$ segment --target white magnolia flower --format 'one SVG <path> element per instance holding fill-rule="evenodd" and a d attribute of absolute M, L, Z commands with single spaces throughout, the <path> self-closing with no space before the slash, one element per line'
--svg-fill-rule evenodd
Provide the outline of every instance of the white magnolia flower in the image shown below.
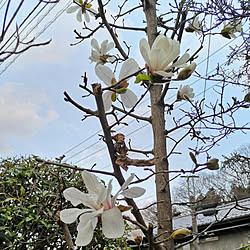
<path fill-rule="evenodd" d="M 77 11 L 76 19 L 80 22 L 82 22 L 82 15 L 83 15 L 86 22 L 89 22 L 90 20 L 90 18 L 88 12 L 92 15 L 98 14 L 97 13 L 95 9 L 91 8 L 92 5 L 87 2 L 89 1 L 85 0 L 86 1 L 80 0 L 75 0 L 74 3 L 76 3 L 76 6 L 72 6 L 68 8 L 66 12 L 68 13 L 72 13 Z"/>
<path fill-rule="evenodd" d="M 188 32 L 194 32 L 199 35 L 201 34 L 202 28 L 201 21 L 199 21 L 199 17 L 197 15 L 196 17 L 192 19 L 192 22 L 184 29 Z"/>
<path fill-rule="evenodd" d="M 236 38 L 235 34 L 233 33 L 241 32 L 242 30 L 242 23 L 241 21 L 233 20 L 234 21 L 230 21 L 227 25 L 226 21 L 223 22 L 224 26 L 224 27 L 221 31 L 222 36 L 228 38 L 228 39 L 235 38 Z"/>
<path fill-rule="evenodd" d="M 135 73 L 140 69 L 137 63 L 134 59 L 130 58 L 123 63 L 123 64 L 121 68 L 118 81 L 116 81 L 115 77 L 111 69 L 106 66 L 98 64 L 95 69 L 96 74 L 100 80 L 102 80 L 108 87 L 114 85 L 121 80 L 124 79 L 119 85 L 115 87 L 115 91 L 120 89 L 125 88 L 126 93 L 120 93 L 121 99 L 124 106 L 128 108 L 132 108 L 136 103 L 137 101 L 137 97 L 131 90 L 127 88 L 129 84 L 128 85 L 128 81 L 131 77 L 127 78 L 128 76 L 133 74 Z M 109 110 L 111 107 L 112 103 L 112 99 L 115 101 L 113 97 L 116 93 L 112 91 L 106 91 L 103 95 L 103 99 L 105 111 Z"/>
<path fill-rule="evenodd" d="M 121 212 L 117 206 L 115 206 L 116 200 L 119 194 L 121 194 L 128 198 L 135 198 L 139 197 L 145 193 L 145 189 L 137 187 L 126 189 L 134 177 L 134 173 L 129 177 L 114 196 L 111 196 L 112 188 L 111 179 L 109 182 L 107 188 L 99 182 L 96 176 L 87 171 L 83 171 L 82 176 L 86 187 L 89 193 L 84 193 L 73 187 L 67 188 L 63 193 L 65 199 L 71 202 L 73 206 L 76 206 L 82 204 L 88 207 L 84 209 L 75 208 L 65 209 L 60 212 L 60 219 L 65 223 L 69 224 L 75 222 L 79 216 L 79 223 L 77 227 L 78 234 L 75 242 L 76 246 L 84 246 L 89 244 L 93 237 L 93 232 L 97 224 L 99 218 L 101 218 L 103 235 L 108 238 L 118 238 L 123 235 L 125 228 Z"/>
<path fill-rule="evenodd" d="M 140 42 L 140 51 L 148 67 L 151 74 L 163 76 L 165 78 L 170 77 L 174 74 L 171 72 L 174 67 L 179 68 L 185 67 L 187 62 L 190 57 L 188 53 L 186 53 L 181 57 L 177 61 L 171 65 L 168 65 L 172 62 L 179 56 L 180 52 L 180 46 L 179 42 L 171 39 L 163 35 L 158 35 L 153 43 L 151 49 L 146 39 L 143 38 Z"/>
<path fill-rule="evenodd" d="M 115 57 L 109 55 L 107 52 L 114 48 L 114 43 L 112 42 L 109 43 L 108 40 L 104 40 L 101 44 L 101 47 L 99 47 L 99 45 L 96 39 L 94 37 L 91 41 L 92 50 L 91 51 L 91 56 L 88 58 L 92 61 L 90 62 L 97 62 L 97 64 L 102 64 L 102 65 L 109 61 L 109 62 L 113 62 L 115 59 Z"/>
<path fill-rule="evenodd" d="M 189 85 L 184 85 L 182 88 L 182 85 L 181 85 L 177 93 L 177 97 L 176 101 L 188 100 L 187 99 L 187 98 L 191 100 L 194 96 L 195 95 L 193 91 L 193 87 L 192 89 Z"/>

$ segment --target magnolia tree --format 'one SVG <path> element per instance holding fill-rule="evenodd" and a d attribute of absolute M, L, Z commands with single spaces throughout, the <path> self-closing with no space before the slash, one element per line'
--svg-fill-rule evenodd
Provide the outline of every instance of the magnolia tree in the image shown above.
<path fill-rule="evenodd" d="M 184 237 L 192 232 L 186 229 L 172 232 L 172 215 L 170 191 L 170 182 L 182 174 L 198 172 L 205 169 L 215 170 L 219 168 L 218 160 L 210 154 L 210 150 L 217 146 L 219 142 L 237 130 L 243 131 L 249 129 L 246 122 L 234 120 L 237 111 L 248 112 L 249 94 L 242 94 L 241 101 L 234 97 L 228 99 L 225 88 L 235 85 L 242 86 L 246 91 L 248 87 L 245 77 L 247 72 L 246 55 L 246 39 L 243 30 L 248 13 L 243 0 L 238 3 L 215 1 L 202 2 L 185 0 L 169 2 L 152 0 L 134 1 L 132 8 L 130 1 L 125 0 L 117 2 L 98 0 L 89 1 L 74 0 L 67 13 L 72 13 L 72 22 L 82 22 L 83 32 L 75 31 L 77 44 L 91 38 L 91 56 L 85 59 L 91 61 L 99 82 L 94 84 L 86 72 L 79 87 L 88 93 L 82 98 L 92 98 L 96 104 L 96 109 L 83 106 L 77 102 L 65 91 L 65 100 L 84 113 L 86 119 L 93 117 L 100 123 L 103 131 L 103 142 L 107 147 L 113 170 L 108 172 L 93 168 L 85 169 L 81 168 L 82 176 L 88 192 L 84 193 L 72 186 L 63 191 L 64 198 L 72 203 L 72 207 L 67 207 L 60 212 L 61 221 L 68 224 L 78 220 L 76 246 L 86 246 L 91 242 L 95 228 L 100 226 L 105 237 L 110 238 L 122 237 L 124 230 L 123 218 L 128 220 L 141 229 L 148 242 L 148 249 L 174 249 L 173 238 Z M 228 59 L 228 64 L 240 59 L 240 63 L 229 74 L 219 64 L 215 74 L 202 76 L 196 69 L 198 57 L 205 45 L 206 38 L 223 40 L 225 44 L 237 36 L 241 36 L 241 44 L 233 46 Z M 151 124 L 153 145 L 152 150 L 135 149 L 126 143 L 126 134 L 114 133 L 127 117 Z M 150 178 L 155 178 L 157 213 L 157 230 L 153 230 L 153 226 L 146 223 L 139 208 L 133 199 L 144 194 L 143 184 Z M 177 152 L 180 145 L 188 139 L 199 142 L 193 147 L 187 148 L 194 165 L 190 170 L 173 170 L 168 161 Z M 194 77 L 218 84 L 213 94 L 213 100 L 208 104 L 204 104 L 205 98 L 195 98 L 194 89 L 185 83 L 186 79 Z M 131 55 L 129 42 L 119 39 L 123 31 L 140 32 L 142 39 L 137 40 L 133 37 L 144 63 L 138 63 L 139 59 Z M 112 179 L 116 179 L 121 187 L 116 194 L 112 193 L 111 179 L 107 186 L 99 182 L 95 174 L 107 175 Z M 146 97 L 150 98 L 150 106 L 151 115 L 147 117 L 140 115 L 137 107 Z M 200 45 L 196 50 L 188 52 L 191 41 L 184 40 L 185 32 L 192 32 L 192 41 L 197 40 Z M 147 177 L 136 176 L 134 181 L 133 167 L 143 167 L 148 173 Z M 109 36 L 110 40 L 98 41 L 97 34 L 105 30 Z M 118 206 L 116 197 L 121 193 L 128 206 Z M 174 112 L 180 102 L 186 102 L 188 107 Z M 130 209 L 134 217 L 122 216 L 122 211 Z M 134 83 L 140 84 L 140 94 L 133 93 Z M 132 151 L 143 155 L 139 160 L 130 157 Z M 131 26 L 127 20 L 134 17 L 138 26 Z M 167 97 L 175 91 L 175 98 L 170 104 Z M 125 181 L 124 175 L 126 171 L 132 175 Z M 173 138 L 175 131 L 180 131 L 181 136 Z M 186 53 L 180 53 L 181 46 L 185 46 Z M 127 187 L 137 182 L 138 187 Z M 177 174 L 172 178 L 168 177 L 170 173 Z M 140 14 L 145 16 L 141 19 L 137 19 Z M 81 204 L 85 205 L 83 209 L 77 206 Z M 150 159 L 143 156 L 152 154 Z M 170 145 L 167 149 L 167 141 Z"/>

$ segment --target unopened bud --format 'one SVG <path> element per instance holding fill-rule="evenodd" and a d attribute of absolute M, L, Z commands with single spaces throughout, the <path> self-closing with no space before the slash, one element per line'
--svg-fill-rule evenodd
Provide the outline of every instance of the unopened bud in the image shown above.
<path fill-rule="evenodd" d="M 206 164 L 208 169 L 211 170 L 215 170 L 219 169 L 219 163 L 218 165 L 219 160 L 217 158 L 213 158 L 209 160 Z"/>
<path fill-rule="evenodd" d="M 195 70 L 196 68 L 196 63 L 191 63 L 190 65 L 186 67 L 182 70 L 180 72 L 177 77 L 177 80 L 185 80 L 189 78 Z"/>
<path fill-rule="evenodd" d="M 197 161 L 195 155 L 191 152 L 189 152 L 189 154 L 192 160 L 196 165 L 197 163 Z"/>
<path fill-rule="evenodd" d="M 175 231 L 171 234 L 171 238 L 174 239 L 181 239 L 191 234 L 191 231 L 189 229 L 185 228 L 180 228 L 182 229 L 179 229 Z"/>
<path fill-rule="evenodd" d="M 116 93 L 112 93 L 111 98 L 112 102 L 115 102 L 116 100 Z"/>
<path fill-rule="evenodd" d="M 245 95 L 244 100 L 244 101 L 250 103 L 250 92 L 249 92 Z"/>
<path fill-rule="evenodd" d="M 225 28 L 221 30 L 221 35 L 226 38 L 231 39 L 230 33 L 231 29 L 232 28 Z"/>
<path fill-rule="evenodd" d="M 195 30 L 193 26 L 191 25 L 190 25 L 186 27 L 185 30 L 187 32 L 193 33 Z"/>

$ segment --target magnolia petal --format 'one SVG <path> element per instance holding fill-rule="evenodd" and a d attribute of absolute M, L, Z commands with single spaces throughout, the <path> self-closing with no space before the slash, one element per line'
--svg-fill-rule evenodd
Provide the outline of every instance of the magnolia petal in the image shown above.
<path fill-rule="evenodd" d="M 144 38 L 140 40 L 140 44 L 139 45 L 141 54 L 144 59 L 145 62 L 149 65 L 150 65 L 151 58 L 150 57 L 150 48 L 148 43 L 146 39 L 144 39 Z"/>
<path fill-rule="evenodd" d="M 133 172 L 128 179 L 122 184 L 124 185 L 122 185 L 120 190 L 123 190 L 127 188 L 128 186 L 132 181 L 135 175 Z"/>
<path fill-rule="evenodd" d="M 102 189 L 106 189 L 105 188 L 98 180 L 96 176 L 96 175 L 93 174 L 88 171 L 83 171 L 82 173 L 82 177 L 84 181 L 84 183 L 89 193 L 93 193 L 98 194 Z"/>
<path fill-rule="evenodd" d="M 106 66 L 102 65 L 97 65 L 95 68 L 95 72 L 99 79 L 103 81 L 107 86 L 112 86 L 112 79 L 115 78 L 113 73 L 111 69 Z"/>
<path fill-rule="evenodd" d="M 63 191 L 63 196 L 64 194 L 65 199 L 71 202 L 73 206 L 77 206 L 77 205 L 81 204 L 81 202 L 83 194 L 81 191 L 73 187 L 69 187 L 71 188 L 68 188 Z"/>
<path fill-rule="evenodd" d="M 111 96 L 113 92 L 109 91 L 107 91 L 102 95 L 104 106 L 104 110 L 107 111 L 111 108 L 112 103 Z"/>
<path fill-rule="evenodd" d="M 103 184 L 103 188 L 101 192 L 100 191 L 96 199 L 97 204 L 103 204 L 105 200 L 106 202 L 107 198 L 107 190 L 104 186 Z"/>
<path fill-rule="evenodd" d="M 170 41 L 171 47 L 170 45 L 171 50 L 169 54 L 168 58 L 170 61 L 171 62 L 175 60 L 178 56 L 180 53 L 180 43 L 178 41 L 170 39 Z"/>
<path fill-rule="evenodd" d="M 167 72 L 160 70 L 158 71 L 154 71 L 155 74 L 163 76 L 165 78 L 166 78 L 170 77 L 174 75 L 172 72 Z"/>
<path fill-rule="evenodd" d="M 90 18 L 88 13 L 87 10 L 84 14 L 84 18 L 87 23 L 91 22 L 90 21 Z"/>
<path fill-rule="evenodd" d="M 167 55 L 165 53 L 163 49 L 159 48 L 156 48 L 151 51 L 151 60 L 150 65 L 153 71 L 163 69 L 165 67 Z"/>
<path fill-rule="evenodd" d="M 77 13 L 76 18 L 79 22 L 82 22 L 82 12 L 81 8 L 80 8 Z"/>
<path fill-rule="evenodd" d="M 122 102 L 123 103 L 125 107 L 130 108 L 131 108 L 136 104 L 137 100 L 137 96 L 129 89 L 127 89 L 126 92 L 127 93 L 121 94 L 120 93 Z"/>
<path fill-rule="evenodd" d="M 106 54 L 107 53 L 108 41 L 109 40 L 104 40 L 101 45 L 101 49 L 100 50 L 101 54 Z"/>
<path fill-rule="evenodd" d="M 168 49 L 170 45 L 169 42 L 170 39 L 167 37 L 161 34 L 157 36 L 152 45 L 152 46 L 151 50 L 155 49 L 162 48 Z"/>
<path fill-rule="evenodd" d="M 125 197 L 128 198 L 133 198 L 131 199 L 136 198 L 141 196 L 145 193 L 145 189 L 143 188 L 137 187 L 133 187 L 131 188 L 126 190 L 120 193 Z"/>
<path fill-rule="evenodd" d="M 93 50 L 91 52 L 91 56 L 88 58 L 93 62 L 98 62 L 100 58 L 100 55 L 97 51 Z"/>
<path fill-rule="evenodd" d="M 93 221 L 97 221 L 97 219 L 94 214 L 84 214 L 80 217 L 80 221 L 77 227 L 78 234 L 75 242 L 76 246 L 84 246 L 88 245 L 91 241 L 93 237 L 93 234 L 96 223 L 94 222 L 93 224 Z"/>
<path fill-rule="evenodd" d="M 75 208 L 71 208 L 69 209 L 65 209 L 61 211 L 60 212 L 60 220 L 67 224 L 69 224 L 73 223 L 77 219 L 79 215 L 80 215 L 85 211 L 82 209 Z"/>
<path fill-rule="evenodd" d="M 100 51 L 100 48 L 98 43 L 96 39 L 94 38 L 93 37 L 91 41 L 91 45 L 96 51 Z"/>
<path fill-rule="evenodd" d="M 78 10 L 79 8 L 79 6 L 73 6 L 69 7 L 66 11 L 66 13 L 72 13 Z"/>
<path fill-rule="evenodd" d="M 230 34 L 231 39 L 232 38 L 236 38 L 236 36 L 233 32 L 232 34 Z"/>
<path fill-rule="evenodd" d="M 109 209 L 113 206 L 111 197 L 112 187 L 112 178 L 109 182 L 108 186 L 107 191 L 106 203 L 104 203 L 104 207 L 105 209 Z"/>
<path fill-rule="evenodd" d="M 112 207 L 114 208 L 104 211 L 103 215 L 102 213 L 102 218 L 103 234 L 108 238 L 121 238 L 124 233 L 125 227 L 124 222 L 122 217 L 122 213 L 120 211 L 117 207 Z"/>
<path fill-rule="evenodd" d="M 115 43 L 111 42 L 109 44 L 108 42 L 107 48 L 107 52 L 114 48 L 114 44 Z"/>
<path fill-rule="evenodd" d="M 181 67 L 185 67 L 188 60 L 189 60 L 190 56 L 188 53 L 184 53 L 184 55 L 179 58 L 178 61 L 171 65 L 173 67 L 178 67 L 178 69 L 181 65 Z"/>
<path fill-rule="evenodd" d="M 126 78 L 127 82 L 131 77 L 127 78 L 126 77 L 137 72 L 140 69 L 139 66 L 135 60 L 131 58 L 130 58 L 126 60 L 123 64 L 121 68 L 119 76 L 119 80 L 121 80 L 125 78 Z"/>
<path fill-rule="evenodd" d="M 112 63 L 115 62 L 116 58 L 115 56 L 110 56 L 108 59 L 108 61 Z"/>
<path fill-rule="evenodd" d="M 69 187 L 71 188 L 68 188 L 63 191 L 63 196 L 64 194 L 65 199 L 71 202 L 73 206 L 76 206 L 82 203 L 83 204 L 87 206 L 92 208 L 96 208 L 96 204 L 94 200 L 93 201 L 93 196 L 86 194 L 77 189 L 73 187 Z"/>
<path fill-rule="evenodd" d="M 114 207 L 115 203 L 115 202 L 120 192 L 126 189 L 133 179 L 135 175 L 136 174 L 132 173 L 129 178 L 125 181 L 121 187 L 117 192 L 112 198 L 112 204 Z"/>

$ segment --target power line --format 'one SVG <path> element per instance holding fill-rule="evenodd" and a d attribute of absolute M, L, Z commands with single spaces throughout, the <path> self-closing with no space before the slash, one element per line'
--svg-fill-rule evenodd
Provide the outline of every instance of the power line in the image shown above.
<path fill-rule="evenodd" d="M 5 1 L 0 8 L 0 10 L 1 10 L 8 0 L 5 0 Z M 3 3 L 3 0 L 0 2 L 0 5 L 2 1 Z"/>
<path fill-rule="evenodd" d="M 51 21 L 47 23 L 43 29 L 36 35 L 34 40 L 38 38 L 40 35 L 46 31 L 46 29 L 50 27 L 63 13 L 71 4 L 71 2 L 70 0 L 66 6 L 65 4 L 65 7 L 59 11 Z M 52 10 L 55 6 L 55 4 L 53 4 L 51 8 L 48 11 L 37 23 L 28 33 L 24 39 L 36 28 L 39 24 Z M 0 76 L 14 63 L 21 54 L 18 54 L 0 73 Z"/>
<path fill-rule="evenodd" d="M 103 130 L 100 130 L 96 132 L 93 136 L 89 137 L 78 144 L 70 149 L 66 151 L 67 152 L 63 154 L 65 154 L 70 152 L 77 147 L 81 145 L 85 142 L 86 142 L 92 138 L 92 137 L 98 133 L 99 133 Z M 230 40 L 229 42 L 225 44 L 221 47 L 215 51 L 210 55 L 210 58 L 216 54 L 227 46 L 235 40 L 234 38 L 234 40 Z M 206 58 L 202 60 L 202 61 L 197 64 L 197 66 L 201 64 L 206 61 L 207 61 L 207 56 Z M 199 79 L 197 80 L 191 84 L 189 85 L 191 86 L 195 84 L 196 83 L 202 79 Z M 208 73 L 205 74 L 209 74 L 215 70 L 217 69 L 215 69 L 213 70 Z M 176 95 L 173 95 L 168 98 L 169 99 L 175 96 Z M 143 102 L 141 104 L 147 101 L 150 98 L 148 98 Z M 81 153 L 85 151 L 86 150 L 82 150 L 78 153 Z M 143 115 L 144 115 L 149 112 L 148 110 L 146 113 L 142 114 Z M 128 124 L 130 124 L 136 120 L 133 120 L 133 121 Z M 236 39 L 240 37 L 239 35 Z M 99 141 L 97 142 L 96 143 L 96 144 L 100 142 Z M 76 153 L 74 156 L 75 156 L 78 154 Z M 70 159 L 74 157 L 73 156 L 71 157 L 70 158 Z M 121 128 L 127 127 L 125 126 Z M 225 64 L 224 62 L 223 64 Z"/>
<path fill-rule="evenodd" d="M 18 27 L 19 30 L 29 18 L 32 15 L 42 2 L 38 2 L 38 3 L 26 17 L 23 21 Z M 12 34 L 0 49 L 1 52 L 4 48 L 13 37 L 15 36 L 16 32 L 15 30 Z M 5 49 L 6 51 L 15 41 L 15 40 Z M 30 23 L 24 28 L 24 29 L 19 32 L 19 36 L 23 31 Z M 38 14 L 42 13 L 41 12 L 40 10 Z M 46 5 L 43 7 L 46 7 L 47 3 Z M 34 19 L 30 20 L 33 21 L 33 20 Z M 0 66 L 2 64 L 1 62 Z"/>
<path fill-rule="evenodd" d="M 95 152 L 88 155 L 73 163 L 76 164 L 82 161 L 87 159 L 97 153 L 102 151 L 107 148 L 106 147 L 102 147 L 102 148 L 96 151 Z M 127 136 L 131 135 L 149 125 L 150 124 L 146 124 L 136 129 L 127 135 Z M 189 85 L 191 86 L 202 80 L 203 79 L 197 79 L 196 81 Z M 175 108 L 178 108 L 182 106 L 187 104 L 186 103 L 186 102 L 184 102 L 182 103 Z M 217 85 L 217 83 L 205 90 L 207 91 L 211 89 L 215 86 Z M 209 72 L 207 73 L 209 74 L 216 70 L 218 68 L 215 68 Z M 204 92 L 204 91 L 203 91 L 198 94 L 195 96 L 199 96 L 205 93 Z M 96 144 L 100 142 L 99 141 L 92 144 L 91 143 L 91 147 Z M 88 149 L 90 147 L 86 147 L 85 149 L 81 151 L 81 153 Z M 170 99 L 175 96 L 175 94 L 171 96 L 167 99 Z M 226 64 L 226 62 L 225 61 L 222 65 Z M 150 111 L 146 111 L 144 114 L 149 112 Z M 77 152 L 74 156 L 74 158 L 77 154 L 78 156 Z M 69 158 L 73 158 L 73 155 L 72 157 Z M 123 128 L 126 126 L 122 127 Z"/>

